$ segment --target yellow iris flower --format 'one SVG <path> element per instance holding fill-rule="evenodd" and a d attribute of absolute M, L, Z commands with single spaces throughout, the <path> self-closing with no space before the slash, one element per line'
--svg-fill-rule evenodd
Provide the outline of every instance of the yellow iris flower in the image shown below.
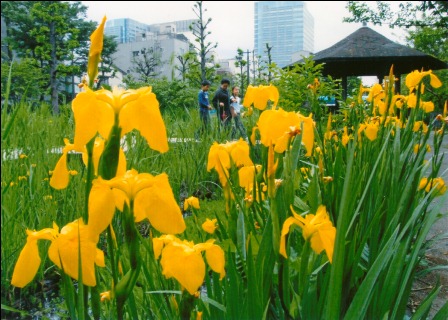
<path fill-rule="evenodd" d="M 348 133 L 348 131 L 347 126 L 344 126 L 343 132 L 342 139 L 341 141 L 344 147 L 347 146 L 348 142 L 350 141 L 351 137 Z"/>
<path fill-rule="evenodd" d="M 447 191 L 447 187 L 445 184 L 444 180 L 440 177 L 428 180 L 429 179 L 425 177 L 423 178 L 422 178 L 419 184 L 419 190 L 425 189 L 425 192 L 429 193 L 434 187 L 436 191 L 435 195 L 442 195 Z"/>
<path fill-rule="evenodd" d="M 156 176 L 146 173 L 139 174 L 136 170 L 129 170 L 122 176 L 116 177 L 110 180 L 104 180 L 100 178 L 93 181 L 93 184 L 89 198 L 89 225 L 99 234 L 111 223 L 114 213 L 116 207 L 123 212 L 124 202 L 130 205 L 131 201 L 134 205 L 134 212 L 135 222 L 139 222 L 146 218 L 150 221 L 151 225 L 160 232 L 174 234 L 182 233 L 186 227 L 179 207 L 176 201 L 168 180 L 168 176 L 164 173 Z"/>
<path fill-rule="evenodd" d="M 382 85 L 378 84 L 374 84 L 370 90 L 369 94 L 366 101 L 371 102 L 376 100 L 380 100 L 385 98 L 385 93 L 383 88 Z"/>
<path fill-rule="evenodd" d="M 287 112 L 280 108 L 276 110 L 266 110 L 261 114 L 257 124 L 261 139 L 261 143 L 267 147 L 274 143 L 275 147 L 274 152 L 281 153 L 285 151 L 287 146 L 287 141 L 293 136 L 300 133 L 301 124 L 303 124 L 302 141 L 306 149 L 306 156 L 311 156 L 314 143 L 314 122 L 311 114 L 308 118 L 298 113 L 292 112 Z"/>
<path fill-rule="evenodd" d="M 238 167 L 249 166 L 253 166 L 253 163 L 249 155 L 249 145 L 243 140 L 241 139 L 237 141 L 229 142 L 222 144 L 218 144 L 216 141 L 210 148 L 208 156 L 207 171 L 211 171 L 214 168 L 217 172 L 222 186 L 227 186 L 227 179 L 229 175 L 229 170 L 231 167 L 231 160 Z"/>
<path fill-rule="evenodd" d="M 418 131 L 422 130 L 423 133 L 427 133 L 428 129 L 428 126 L 422 121 L 415 121 L 413 126 L 413 130 L 414 132 L 418 132 Z"/>
<path fill-rule="evenodd" d="M 287 259 L 286 247 L 286 243 L 285 239 L 290 230 L 290 227 L 294 224 L 302 228 L 302 235 L 306 241 L 310 241 L 311 247 L 317 254 L 320 254 L 324 249 L 331 264 L 332 262 L 334 245 L 336 234 L 336 229 L 330 220 L 327 212 L 325 206 L 319 206 L 316 214 L 308 214 L 304 217 L 299 215 L 291 208 L 293 215 L 285 220 L 281 233 L 280 248 L 279 252 Z"/>
<path fill-rule="evenodd" d="M 72 222 L 63 227 L 60 232 L 57 225 L 53 223 L 53 228 L 46 228 L 39 231 L 26 230 L 27 236 L 27 242 L 20 254 L 14 269 L 11 283 L 15 286 L 22 288 L 32 281 L 36 274 L 39 268 L 41 260 L 37 244 L 37 240 L 50 240 L 51 244 L 48 250 L 48 255 L 51 261 L 55 264 L 67 274 L 74 279 L 78 280 L 78 253 L 81 252 L 82 274 L 83 283 L 88 286 L 96 286 L 96 281 L 94 264 L 104 267 L 104 253 L 96 247 L 96 242 L 92 240 L 91 231 L 80 219 Z"/>
<path fill-rule="evenodd" d="M 366 124 L 365 133 L 366 137 L 371 141 L 377 140 L 376 139 L 378 134 L 379 128 L 379 124 L 376 122 L 371 122 Z"/>
<path fill-rule="evenodd" d="M 363 87 L 362 83 L 360 83 L 360 86 L 358 96 L 358 104 L 362 104 L 363 102 L 363 98 L 362 100 L 363 94 L 363 93 L 368 92 L 370 93 L 370 88 Z"/>
<path fill-rule="evenodd" d="M 95 31 L 90 35 L 91 44 L 89 52 L 89 55 L 87 71 L 89 78 L 93 81 L 96 77 L 98 73 L 98 65 L 101 59 L 101 55 L 103 48 L 104 27 L 106 22 L 106 16 L 104 16 L 101 23 Z"/>
<path fill-rule="evenodd" d="M 434 111 L 435 107 L 433 102 L 431 101 L 426 101 L 428 102 L 422 101 L 421 102 L 420 107 L 425 113 L 429 113 Z"/>
<path fill-rule="evenodd" d="M 432 73 L 432 70 L 421 72 L 417 70 L 415 70 L 407 75 L 406 78 L 405 82 L 407 87 L 409 88 L 411 92 L 418 86 L 425 76 L 430 76 L 430 85 L 434 88 L 439 88 L 442 84 L 438 77 Z"/>
<path fill-rule="evenodd" d="M 404 101 L 406 100 L 406 96 L 402 95 L 394 95 L 392 98 L 390 106 L 392 107 L 396 106 L 397 108 L 401 108 L 403 104 L 403 100 Z"/>
<path fill-rule="evenodd" d="M 50 186 L 57 190 L 64 189 L 68 186 L 69 182 L 69 177 L 73 171 L 69 171 L 67 167 L 67 158 L 68 152 L 72 151 L 76 151 L 74 144 L 71 144 L 68 139 L 64 139 L 65 146 L 62 151 L 62 155 L 58 161 L 53 172 L 53 174 L 50 180 Z M 98 173 L 98 168 L 100 157 L 104 149 L 104 141 L 101 137 L 97 137 L 94 144 L 93 151 L 93 156 L 94 174 L 97 175 Z M 121 175 L 125 173 L 126 169 L 126 158 L 124 152 L 120 147 L 118 167 L 117 170 L 117 175 Z M 83 149 L 82 156 L 83 161 L 87 166 L 87 154 L 85 146 Z"/>
<path fill-rule="evenodd" d="M 53 171 L 50 181 L 50 186 L 56 189 L 64 189 L 68 186 L 70 173 L 67 167 L 67 162 L 68 152 L 76 150 L 75 149 L 74 145 L 70 143 L 68 139 L 64 139 L 65 146 L 62 151 L 62 155 L 58 161 Z"/>
<path fill-rule="evenodd" d="M 201 226 L 204 231 L 210 234 L 213 234 L 215 231 L 217 227 L 217 219 L 212 219 L 206 218 L 206 220 Z"/>
<path fill-rule="evenodd" d="M 197 209 L 200 209 L 199 200 L 197 197 L 192 196 L 186 199 L 185 198 L 184 205 L 184 210 L 186 210 L 190 207 Z"/>
<path fill-rule="evenodd" d="M 160 152 L 164 152 L 168 151 L 168 143 L 165 125 L 161 115 L 157 99 L 151 87 L 145 87 L 135 90 L 126 90 L 115 88 L 111 91 L 103 89 L 97 91 L 93 91 L 88 88 L 85 92 L 79 93 L 73 101 L 72 105 L 75 121 L 75 131 L 74 144 L 76 149 L 79 150 L 91 140 L 98 132 L 104 139 L 108 137 L 112 127 L 117 124 L 121 129 L 122 136 L 136 128 L 146 140 L 151 148 Z"/>
<path fill-rule="evenodd" d="M 194 295 L 204 281 L 205 274 L 206 270 L 204 260 L 202 256 L 202 251 L 205 251 L 206 260 L 212 270 L 220 274 L 220 281 L 225 275 L 225 259 L 224 252 L 219 246 L 214 244 L 214 240 L 209 240 L 204 243 L 195 244 L 191 241 L 181 240 L 172 235 L 166 235 L 153 239 L 153 247 L 156 260 L 161 256 L 162 273 L 167 278 L 175 278 L 190 294 Z"/>
<path fill-rule="evenodd" d="M 243 167 L 238 170 L 239 183 L 240 187 L 244 188 L 246 192 L 246 194 L 248 194 L 252 192 L 256 174 L 260 172 L 263 166 L 259 165 L 255 165 L 253 166 L 247 166 Z"/>
<path fill-rule="evenodd" d="M 273 102 L 273 106 L 274 110 L 277 105 L 279 98 L 279 94 L 278 90 L 275 86 L 271 85 L 267 86 L 262 85 L 256 86 L 249 85 L 246 92 L 243 103 L 243 107 L 250 108 L 252 103 L 256 109 L 262 110 L 266 109 L 269 100 Z"/>

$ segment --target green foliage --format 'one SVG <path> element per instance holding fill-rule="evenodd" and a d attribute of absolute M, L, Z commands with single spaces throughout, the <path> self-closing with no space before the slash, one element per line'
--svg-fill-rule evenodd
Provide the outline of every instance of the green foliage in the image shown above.
<path fill-rule="evenodd" d="M 153 92 L 155 93 L 160 104 L 161 112 L 165 114 L 167 113 L 184 120 L 188 120 L 187 111 L 192 112 L 198 108 L 197 102 L 199 89 L 193 88 L 182 82 L 177 80 L 171 81 L 163 80 L 155 80 L 150 83 L 153 88 Z"/>
<path fill-rule="evenodd" d="M 80 68 L 74 64 L 66 63 L 73 60 L 74 51 L 81 46 L 86 46 L 91 32 L 95 26 L 83 20 L 86 15 L 87 8 L 79 2 L 39 1 L 32 2 L 26 1 L 4 1 L 2 5 L 2 14 L 8 26 L 7 44 L 21 57 L 27 57 L 35 60 L 36 64 L 42 69 L 43 73 L 50 75 L 45 84 L 50 90 L 53 112 L 59 113 L 59 88 L 58 83 L 65 77 L 72 74 L 80 74 Z"/>
<path fill-rule="evenodd" d="M 86 70 L 88 53 L 89 36 L 95 27 L 95 23 L 86 20 L 87 7 L 78 1 L 71 2 L 61 1 L 2 1 L 2 16 L 5 20 L 8 30 L 5 41 L 10 52 L 14 52 L 19 58 L 26 59 L 22 67 L 29 66 L 29 78 L 36 80 L 32 87 L 38 86 L 40 90 L 33 90 L 37 92 L 51 94 L 52 107 L 54 112 L 58 113 L 61 93 L 65 95 L 61 101 L 73 98 L 74 77 L 81 77 Z M 106 36 L 103 53 L 103 63 L 100 67 L 100 81 L 104 81 L 107 73 L 111 71 L 111 56 L 116 50 L 116 46 Z M 20 83 L 28 83 L 20 80 L 17 84 L 17 94 L 21 94 Z M 19 75 L 22 71 L 17 70 L 19 78 L 26 75 Z M 12 61 L 12 55 L 10 55 L 7 60 Z M 61 88 L 67 87 L 65 91 Z"/>
<path fill-rule="evenodd" d="M 2 87 L 2 98 L 5 98 L 7 83 L 9 76 L 9 69 L 12 68 L 11 75 L 11 85 L 9 97 L 10 102 L 18 102 L 24 98 L 29 101 L 39 101 L 41 97 L 42 93 L 41 89 L 48 80 L 48 76 L 35 64 L 35 60 L 26 58 L 17 61 L 13 61 L 12 64 L 6 62 L 2 62 L 1 75 Z"/>
<path fill-rule="evenodd" d="M 244 51 L 240 48 L 237 49 L 237 54 L 235 57 L 236 61 L 235 62 L 235 67 L 239 68 L 240 70 L 239 74 L 237 74 L 234 83 L 239 85 L 240 86 L 240 90 L 241 96 L 244 96 L 244 92 L 246 91 L 247 83 L 247 75 L 246 68 L 248 61 L 244 59 Z"/>
<path fill-rule="evenodd" d="M 304 59 L 304 63 L 296 64 L 291 69 L 282 69 L 276 68 L 274 71 L 274 79 L 273 84 L 276 85 L 279 90 L 280 96 L 279 105 L 285 110 L 289 111 L 296 110 L 300 110 L 302 113 L 307 114 L 312 111 L 313 100 L 319 96 L 334 96 L 340 99 L 340 93 L 337 89 L 337 82 L 330 77 L 324 78 L 322 75 L 323 64 L 316 65 L 314 61 L 309 57 Z M 312 90 L 307 89 L 315 82 L 315 78 L 319 80 L 320 84 L 314 97 L 312 97 Z"/>
<path fill-rule="evenodd" d="M 410 30 L 407 39 L 413 47 L 421 51 L 439 58 L 440 60 L 444 61 L 448 61 L 448 31 L 430 27 L 419 27 L 414 30 Z"/>
<path fill-rule="evenodd" d="M 197 75 L 199 71 L 198 70 L 199 65 L 197 57 L 194 51 L 190 50 L 182 55 L 177 56 L 176 59 L 179 61 L 180 65 L 176 65 L 175 68 L 180 74 L 182 82 L 188 81 L 187 80 L 196 84 Z"/>

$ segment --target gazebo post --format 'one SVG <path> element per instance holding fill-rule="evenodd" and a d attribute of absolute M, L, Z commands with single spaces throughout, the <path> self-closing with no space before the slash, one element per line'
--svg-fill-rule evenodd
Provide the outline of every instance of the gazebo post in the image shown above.
<path fill-rule="evenodd" d="M 379 84 L 383 84 L 384 79 L 384 75 L 377 74 L 379 75 L 377 75 L 378 81 Z"/>

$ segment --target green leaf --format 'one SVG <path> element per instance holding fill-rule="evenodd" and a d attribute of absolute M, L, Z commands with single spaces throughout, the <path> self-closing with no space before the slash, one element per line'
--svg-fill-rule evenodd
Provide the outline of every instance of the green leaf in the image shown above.
<path fill-rule="evenodd" d="M 1 309 L 4 310 L 12 312 L 20 313 L 21 316 L 29 316 L 29 313 L 25 311 L 20 310 L 7 306 L 3 304 L 1 304 Z"/>
<path fill-rule="evenodd" d="M 322 203 L 320 187 L 319 188 L 318 178 L 319 174 L 316 170 L 312 176 L 308 191 L 306 197 L 306 198 L 310 207 L 311 212 L 317 212 L 318 206 Z"/>
<path fill-rule="evenodd" d="M 253 255 L 252 246 L 250 245 L 251 239 L 249 236 L 248 256 L 246 261 L 247 265 L 247 286 L 248 308 L 248 312 L 249 318 L 254 319 L 259 319 L 261 316 L 262 305 L 263 301 L 261 301 L 260 297 L 259 282 L 258 273 L 254 263 L 255 256 Z"/>
<path fill-rule="evenodd" d="M 411 320 L 427 319 L 427 317 L 431 307 L 434 300 L 437 296 L 441 289 L 441 285 L 437 284 L 431 291 L 417 309 L 411 318 Z"/>
<path fill-rule="evenodd" d="M 240 210 L 238 214 L 237 227 L 237 246 L 240 253 L 244 261 L 246 260 L 246 233 L 245 228 L 244 213 Z"/>
<path fill-rule="evenodd" d="M 442 307 L 434 316 L 433 320 L 444 320 L 448 318 L 448 300 Z"/>
<path fill-rule="evenodd" d="M 223 305 L 212 299 L 211 299 L 205 295 L 201 294 L 200 298 L 201 298 L 202 301 L 211 305 L 224 312 L 226 312 L 226 307 Z"/>
<path fill-rule="evenodd" d="M 311 209 L 310 208 L 300 197 L 296 196 L 294 196 L 294 201 L 293 206 L 298 210 L 302 212 L 307 212 Z"/>
<path fill-rule="evenodd" d="M 6 141 L 7 138 L 11 130 L 13 124 L 20 108 L 22 104 L 18 104 L 14 109 L 14 110 L 7 124 L 6 125 L 4 130 L 2 134 L 2 141 Z"/>
<path fill-rule="evenodd" d="M 391 257 L 395 250 L 397 243 L 396 243 L 398 231 L 398 226 L 395 231 L 388 240 L 378 257 L 373 263 L 365 278 L 359 288 L 350 305 L 344 318 L 348 320 L 364 318 L 368 308 L 370 300 L 375 289 L 377 283 L 376 281 L 381 272 L 387 265 Z"/>

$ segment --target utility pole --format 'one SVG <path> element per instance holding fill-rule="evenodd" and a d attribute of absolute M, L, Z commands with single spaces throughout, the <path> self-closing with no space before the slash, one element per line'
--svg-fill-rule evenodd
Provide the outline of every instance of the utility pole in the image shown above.
<path fill-rule="evenodd" d="M 272 68 L 271 69 L 272 60 L 271 51 L 273 47 L 266 43 L 266 50 L 268 57 L 268 82 L 270 83 L 272 79 L 272 72 L 271 74 Z"/>
<path fill-rule="evenodd" d="M 248 50 L 246 51 L 247 57 L 247 87 L 249 86 L 250 80 L 250 60 L 249 55 L 250 51 Z"/>
<path fill-rule="evenodd" d="M 256 69 L 255 52 L 255 48 L 252 52 L 252 56 L 253 70 L 253 83 L 255 86 L 256 82 Z"/>

